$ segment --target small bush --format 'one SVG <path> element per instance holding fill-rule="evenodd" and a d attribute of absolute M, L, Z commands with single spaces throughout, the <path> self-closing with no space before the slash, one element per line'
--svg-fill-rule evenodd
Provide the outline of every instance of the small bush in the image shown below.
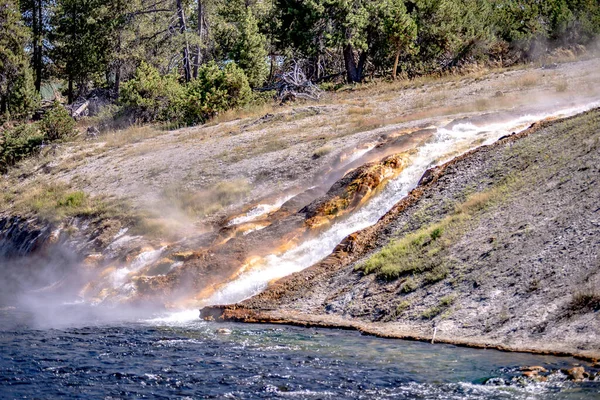
<path fill-rule="evenodd" d="M 431 271 L 425 275 L 424 280 L 427 284 L 432 284 L 440 281 L 444 279 L 448 276 L 449 271 L 447 267 L 443 265 L 438 265 Z"/>
<path fill-rule="evenodd" d="M 50 141 L 58 140 L 72 136 L 75 132 L 75 127 L 76 123 L 67 110 L 57 102 L 55 102 L 52 107 L 44 116 L 41 123 L 41 128 L 44 133 L 46 138 Z"/>
<path fill-rule="evenodd" d="M 410 307 L 411 303 L 408 301 L 401 301 L 396 308 L 396 315 L 400 315 L 401 314 Z"/>
<path fill-rule="evenodd" d="M 35 124 L 24 124 L 0 133 L 0 171 L 6 171 L 8 167 L 12 166 L 21 160 L 34 154 L 38 151 L 44 139 L 44 134 L 40 132 L 39 125 Z"/>
<path fill-rule="evenodd" d="M 403 293 L 409 293 L 415 291 L 418 287 L 417 283 L 411 278 L 408 278 L 404 283 L 402 286 L 401 291 Z"/>
<path fill-rule="evenodd" d="M 580 313 L 600 310 L 600 291 L 588 290 L 580 292 L 574 294 L 569 306 L 569 310 L 574 313 Z"/>
<path fill-rule="evenodd" d="M 322 157 L 332 152 L 333 151 L 333 147 L 326 145 L 316 149 L 313 154 L 313 159 L 317 159 Z"/>
<path fill-rule="evenodd" d="M 131 117 L 137 122 L 170 121 L 178 121 L 183 119 L 184 114 L 183 105 L 185 101 L 185 88 L 179 83 L 178 78 L 174 75 L 169 75 L 161 76 L 157 69 L 144 62 L 143 61 L 136 71 L 134 78 L 125 83 L 120 91 L 119 102 L 123 109 L 123 113 Z"/>
<path fill-rule="evenodd" d="M 555 83 L 554 87 L 555 87 L 556 92 L 562 93 L 567 91 L 569 86 L 567 81 L 563 79 Z"/>
<path fill-rule="evenodd" d="M 186 115 L 187 123 L 202 123 L 222 112 L 243 106 L 249 103 L 253 97 L 247 78 L 242 69 L 232 62 L 227 64 L 225 68 L 221 68 L 214 62 L 210 62 L 199 69 L 198 74 L 198 78 L 188 83 L 187 88 Z"/>
<path fill-rule="evenodd" d="M 453 304 L 455 300 L 456 296 L 452 295 L 448 295 L 441 298 L 437 306 L 432 307 L 424 311 L 421 315 L 423 319 L 432 319 L 443 312 Z"/>
<path fill-rule="evenodd" d="M 80 191 L 68 193 L 62 197 L 57 200 L 57 206 L 61 207 L 72 208 L 76 208 L 80 207 L 84 204 L 86 200 L 86 196 L 84 192 Z"/>

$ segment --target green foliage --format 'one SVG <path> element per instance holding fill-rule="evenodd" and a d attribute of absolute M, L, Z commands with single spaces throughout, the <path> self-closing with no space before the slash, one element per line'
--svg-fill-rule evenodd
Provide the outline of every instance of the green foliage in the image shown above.
<path fill-rule="evenodd" d="M 163 121 L 175 124 L 187 124 L 202 123 L 221 112 L 247 105 L 253 98 L 251 90 L 244 72 L 233 62 L 227 64 L 224 68 L 220 68 L 216 63 L 210 62 L 199 68 L 197 78 L 184 85 L 180 84 L 174 75 L 160 75 L 157 69 L 143 62 L 136 72 L 135 77 L 123 85 L 119 101 L 125 114 L 129 115 L 139 122 Z"/>
<path fill-rule="evenodd" d="M 423 319 L 432 319 L 440 314 L 447 309 L 455 302 L 456 296 L 454 295 L 448 295 L 441 298 L 437 306 L 432 307 L 424 311 L 421 315 Z"/>
<path fill-rule="evenodd" d="M 171 74 L 167 75 L 161 75 L 157 69 L 143 61 L 136 71 L 134 78 L 124 84 L 120 93 L 119 102 L 124 109 L 125 113 L 133 118 L 138 122 L 167 121 L 177 121 L 183 118 L 184 112 L 182 109 L 185 99 L 185 89 L 178 81 L 176 76 Z"/>
<path fill-rule="evenodd" d="M 41 128 L 44 133 L 46 138 L 51 141 L 58 140 L 72 136 L 75 132 L 75 126 L 76 124 L 74 120 L 69 114 L 65 107 L 56 102 L 55 102 L 51 109 L 46 112 L 41 123 Z"/>
<path fill-rule="evenodd" d="M 365 273 L 377 272 L 379 277 L 390 280 L 396 279 L 404 275 L 414 273 L 419 273 L 435 267 L 434 256 L 446 245 L 439 240 L 444 229 L 452 222 L 449 218 L 439 223 L 429 226 L 407 235 L 393 242 L 386 246 L 379 252 L 370 257 L 361 267 Z"/>
<path fill-rule="evenodd" d="M 444 265 L 436 265 L 431 271 L 426 274 L 424 278 L 424 282 L 428 284 L 432 284 L 443 280 L 447 277 L 449 273 L 449 268 Z"/>
<path fill-rule="evenodd" d="M 51 52 L 51 56 L 55 65 L 68 80 L 68 92 L 69 102 L 73 101 L 76 95 L 74 86 L 76 83 L 79 94 L 86 90 L 90 80 L 96 79 L 107 70 L 111 45 L 111 31 L 115 17 L 109 6 L 110 2 L 106 0 L 58 0 L 52 16 L 52 28 L 49 33 L 53 44 Z"/>
<path fill-rule="evenodd" d="M 252 93 L 247 79 L 243 71 L 233 62 L 227 64 L 224 68 L 220 68 L 216 63 L 212 62 L 201 67 L 198 73 L 197 79 L 191 81 L 187 86 L 187 92 L 186 111 L 188 123 L 204 122 L 209 118 L 214 116 L 221 112 L 246 105 L 252 98 Z"/>
<path fill-rule="evenodd" d="M 15 164 L 19 161 L 32 155 L 37 152 L 44 139 L 44 135 L 40 131 L 38 124 L 23 124 L 11 129 L 6 130 L 0 134 L 0 171 L 6 171 L 11 166 Z"/>
<path fill-rule="evenodd" d="M 232 60 L 243 70 L 251 87 L 260 87 L 266 80 L 268 73 L 266 38 L 259 30 L 258 21 L 252 8 L 247 6 L 245 2 L 239 0 L 223 3 L 218 3 L 215 19 L 214 30 L 214 37 L 217 47 L 216 52 L 220 58 Z"/>
<path fill-rule="evenodd" d="M 391 242 L 360 265 L 356 269 L 361 270 L 365 273 L 376 273 L 382 279 L 393 280 L 409 274 L 428 272 L 423 279 L 425 283 L 430 284 L 440 281 L 446 278 L 450 272 L 451 261 L 447 256 L 447 248 L 461 235 L 463 224 L 474 215 L 484 209 L 497 199 L 503 187 L 497 187 L 486 191 L 471 194 L 463 203 L 457 205 L 453 214 L 436 223 L 430 224 Z"/>
<path fill-rule="evenodd" d="M 80 191 L 73 192 L 66 193 L 61 197 L 57 199 L 57 207 L 74 208 L 79 208 L 84 204 L 86 200 L 86 196 L 84 192 Z"/>
<path fill-rule="evenodd" d="M 12 0 L 6 0 L 0 6 L 0 121 L 11 119 L 23 119 L 29 117 L 39 104 L 39 97 L 35 92 L 31 69 L 29 65 L 29 60 L 25 52 L 25 48 L 29 38 L 29 32 L 22 22 L 19 10 L 18 3 Z"/>
<path fill-rule="evenodd" d="M 403 301 L 399 303 L 396 308 L 396 315 L 400 315 L 401 314 L 408 309 L 411 305 L 412 304 L 408 301 Z"/>
<path fill-rule="evenodd" d="M 405 281 L 402 286 L 401 291 L 403 293 L 409 293 L 414 291 L 418 288 L 418 284 L 411 278 L 410 277 L 405 280 Z"/>

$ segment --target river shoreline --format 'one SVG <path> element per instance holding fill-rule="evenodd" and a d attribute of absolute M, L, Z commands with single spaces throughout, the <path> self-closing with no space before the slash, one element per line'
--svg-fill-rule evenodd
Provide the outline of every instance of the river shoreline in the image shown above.
<path fill-rule="evenodd" d="M 598 119 L 599 109 L 567 118 L 535 124 L 525 131 L 505 137 L 490 145 L 479 147 L 425 173 L 419 185 L 375 225 L 347 237 L 330 256 L 312 267 L 271 284 L 266 291 L 236 305 L 207 307 L 201 311 L 201 318 L 259 323 L 269 323 L 349 329 L 376 336 L 424 341 L 432 341 L 435 329 L 435 342 L 471 347 L 575 357 L 593 362 L 600 358 L 599 344 L 590 333 L 576 333 L 585 319 L 590 330 L 598 323 L 598 314 L 593 309 L 572 313 L 565 311 L 570 301 L 552 298 L 555 281 L 538 271 L 538 277 L 542 290 L 532 299 L 517 293 L 529 308 L 543 308 L 546 303 L 563 301 L 547 311 L 545 316 L 527 325 L 521 316 L 501 315 L 504 320 L 494 328 L 476 326 L 472 315 L 448 315 L 425 321 L 412 315 L 397 316 L 392 311 L 375 316 L 363 311 L 368 308 L 381 308 L 398 297 L 404 298 L 393 284 L 354 272 L 356 265 L 388 243 L 397 220 L 416 213 L 421 202 L 430 197 L 444 185 L 472 179 L 474 175 L 460 176 L 465 168 L 475 169 L 495 157 L 496 168 L 515 155 L 507 155 L 513 147 L 526 146 L 528 152 L 533 152 L 550 142 L 546 150 L 560 151 L 548 139 L 548 135 L 554 135 L 558 143 L 567 138 L 576 124 L 586 124 L 592 133 L 586 133 L 585 140 L 593 141 L 599 132 Z M 466 304 L 474 298 L 476 289 L 442 281 L 435 287 L 426 287 L 411 294 L 413 303 L 428 302 L 433 290 L 446 293 L 449 287 L 457 298 L 456 304 Z M 570 262 L 579 265 L 591 261 L 586 279 L 593 290 L 597 270 L 592 266 L 597 258 L 581 257 Z M 564 157 L 567 166 L 584 161 L 575 148 Z M 522 285 L 520 281 L 508 280 L 499 290 L 510 292 L 511 287 Z M 574 278 L 565 289 L 574 296 L 580 283 Z M 539 253 L 538 243 L 522 245 L 526 253 Z M 591 252 L 598 244 L 594 226 L 586 234 L 592 237 Z M 509 206 L 515 206 L 524 192 L 516 190 Z M 339 304 L 340 293 L 359 305 Z M 497 318 L 502 309 L 486 306 L 492 318 Z M 571 195 L 559 186 L 556 199 Z M 568 167 L 572 181 L 591 183 L 573 174 Z M 545 199 L 558 205 L 558 210 L 566 206 L 549 196 Z M 506 303 L 513 306 L 516 313 L 529 309 L 511 305 L 509 295 Z M 589 160 L 593 172 L 598 159 L 592 156 Z M 538 329 L 551 324 L 550 334 Z M 480 169 L 478 177 L 486 174 L 490 169 Z M 475 326 L 471 329 L 459 328 L 457 324 Z M 498 217 L 488 213 L 481 218 Z M 457 306 L 453 313 L 461 313 L 461 309 Z M 481 300 L 475 299 L 475 309 Z M 507 165 L 514 168 L 518 170 L 521 166 Z M 493 211 L 503 218 L 501 211 Z M 474 274 L 469 270 L 460 274 Z M 535 220 L 526 222 L 534 226 Z M 593 191 L 585 194 L 593 197 Z M 447 324 L 454 319 L 459 322 Z M 555 261 L 550 261 L 549 270 Z M 362 314 L 356 311 L 361 306 Z M 370 296 L 377 298 L 371 302 Z"/>

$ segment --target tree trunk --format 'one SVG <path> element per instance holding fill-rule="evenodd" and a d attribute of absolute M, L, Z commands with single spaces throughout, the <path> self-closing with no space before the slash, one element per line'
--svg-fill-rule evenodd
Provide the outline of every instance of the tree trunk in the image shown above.
<path fill-rule="evenodd" d="M 346 72 L 348 83 L 354 83 L 360 81 L 359 72 L 357 68 L 352 45 L 348 44 L 343 49 L 344 60 Z"/>
<path fill-rule="evenodd" d="M 392 76 L 393 80 L 396 80 L 397 75 L 397 71 L 400 53 L 400 48 L 398 48 L 396 52 L 395 57 L 392 73 Z"/>
<path fill-rule="evenodd" d="M 33 51 L 33 67 L 35 74 L 35 89 L 39 92 L 41 88 L 42 72 L 42 30 L 43 26 L 42 15 L 42 0 L 33 0 L 32 5 Z"/>
<path fill-rule="evenodd" d="M 119 60 L 116 65 L 115 72 L 115 76 L 114 89 L 116 98 L 120 97 L 119 96 L 120 89 L 121 71 L 121 64 L 120 60 Z"/>
<path fill-rule="evenodd" d="M 7 112 L 7 98 L 4 96 L 0 96 L 0 119 L 5 117 L 5 115 Z"/>
<path fill-rule="evenodd" d="M 198 9 L 197 26 L 197 30 L 199 38 L 203 45 L 204 27 L 204 9 L 203 5 L 202 0 L 198 0 Z M 193 75 L 194 78 L 197 78 L 198 74 L 198 69 L 202 61 L 202 49 L 201 45 L 198 45 L 196 51 L 194 62 Z"/>
<path fill-rule="evenodd" d="M 183 59 L 184 77 L 186 82 L 189 82 L 191 79 L 191 69 L 189 51 L 189 45 L 186 37 L 185 46 L 183 50 Z M 181 0 L 177 0 L 176 3 L 180 26 L 180 33 L 185 34 L 187 29 L 186 28 L 185 16 Z"/>
<path fill-rule="evenodd" d="M 74 100 L 73 76 L 69 75 L 68 82 L 68 104 L 72 104 Z"/>
<path fill-rule="evenodd" d="M 364 50 L 366 51 L 361 52 L 360 56 L 359 57 L 359 61 L 357 70 L 359 82 L 361 82 L 363 78 L 364 70 L 365 65 L 367 60 L 368 51 Z"/>

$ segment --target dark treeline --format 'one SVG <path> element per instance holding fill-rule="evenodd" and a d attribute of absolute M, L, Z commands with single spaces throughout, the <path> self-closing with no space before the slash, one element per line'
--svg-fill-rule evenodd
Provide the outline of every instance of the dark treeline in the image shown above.
<path fill-rule="evenodd" d="M 412 76 L 447 70 L 475 62 L 505 65 L 532 59 L 555 48 L 590 44 L 600 31 L 600 2 L 592 0 L 271 0 L 0 0 L 0 113 L 3 121 L 28 119 L 39 107 L 40 94 L 49 86 L 59 90 L 68 105 L 96 90 L 103 90 L 112 99 L 135 114 L 139 120 L 177 120 L 187 124 L 201 122 L 218 111 L 252 101 L 252 89 L 262 88 L 272 83 L 281 71 L 298 64 L 312 83 L 341 78 L 350 83 L 363 81 L 366 76 Z"/>

